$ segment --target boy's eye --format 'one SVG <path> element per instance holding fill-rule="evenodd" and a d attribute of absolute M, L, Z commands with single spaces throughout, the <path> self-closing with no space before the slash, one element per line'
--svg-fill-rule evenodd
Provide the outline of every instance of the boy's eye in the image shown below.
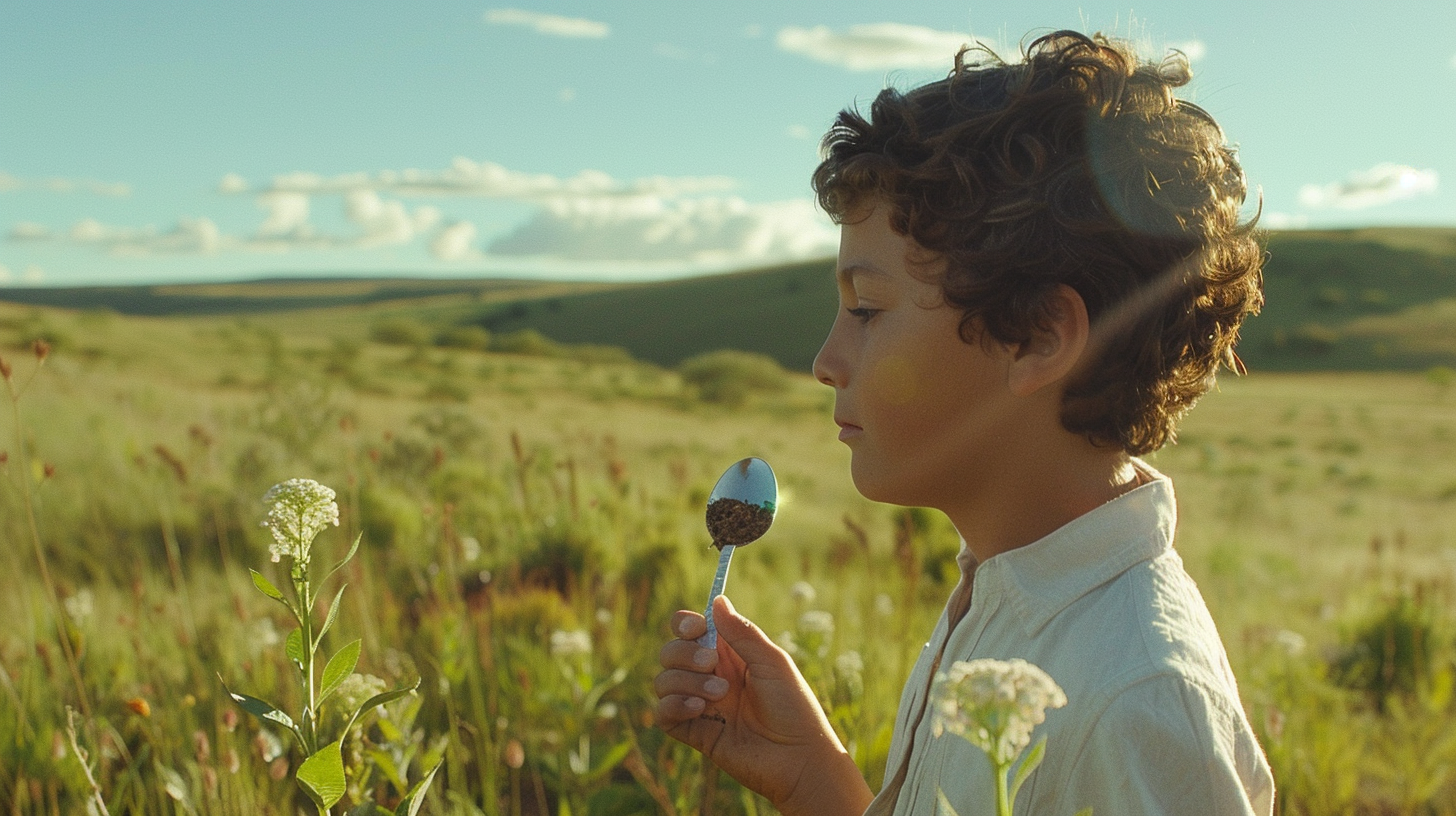
<path fill-rule="evenodd" d="M 858 307 L 845 309 L 848 313 L 858 319 L 862 322 L 866 323 L 876 314 L 881 310 L 865 307 Z"/>

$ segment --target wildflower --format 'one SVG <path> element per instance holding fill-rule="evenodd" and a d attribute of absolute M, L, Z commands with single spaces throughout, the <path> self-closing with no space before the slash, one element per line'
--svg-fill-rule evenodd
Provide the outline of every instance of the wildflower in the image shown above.
<path fill-rule="evenodd" d="M 797 602 L 807 604 L 813 602 L 817 594 L 813 585 L 806 581 L 801 580 L 795 582 L 790 589 L 790 596 Z"/>
<path fill-rule="evenodd" d="M 506 744 L 503 752 L 506 765 L 513 770 L 521 768 L 524 764 L 525 758 L 524 748 L 522 744 L 519 740 L 512 738 Z"/>
<path fill-rule="evenodd" d="M 864 670 L 864 664 L 863 657 L 856 651 L 847 651 L 837 656 L 835 662 L 835 669 L 838 674 L 848 677 L 860 676 Z"/>
<path fill-rule="evenodd" d="M 125 704 L 128 709 L 140 716 L 147 718 L 151 716 L 151 707 L 149 703 L 146 699 L 139 697 L 136 697 L 125 700 Z"/>
<path fill-rule="evenodd" d="M 894 615 L 895 607 L 892 599 L 887 593 L 878 593 L 874 600 L 876 614 L 885 617 L 890 617 Z"/>
<path fill-rule="evenodd" d="M 372 697 L 385 691 L 388 687 L 387 683 L 382 679 L 370 674 L 352 673 L 341 682 L 335 693 L 339 707 L 346 712 L 358 710 L 360 706 Z"/>
<path fill-rule="evenodd" d="M 826 611 L 811 610 L 805 612 L 800 616 L 798 624 L 801 631 L 809 634 L 832 635 L 835 628 L 835 622 L 832 614 Z"/>
<path fill-rule="evenodd" d="M 550 652 L 552 656 L 561 657 L 587 656 L 591 654 L 592 646 L 589 633 L 584 630 L 555 630 L 550 637 Z"/>
<path fill-rule="evenodd" d="M 937 738 L 947 731 L 961 736 L 986 752 L 997 767 L 1006 766 L 1028 746 L 1034 726 L 1043 722 L 1047 708 L 1061 708 L 1067 701 L 1064 692 L 1042 669 L 1022 659 L 1005 660 L 955 661 L 947 672 L 938 673 L 932 694 L 933 732 Z"/>
<path fill-rule="evenodd" d="M 1286 629 L 1281 629 L 1274 634 L 1274 642 L 1290 656 L 1297 656 L 1303 653 L 1306 647 L 1306 639 L 1297 632 Z"/>
<path fill-rule="evenodd" d="M 293 560 L 297 569 L 306 568 L 310 558 L 312 541 L 327 525 L 339 525 L 339 511 L 333 490 L 311 479 L 294 478 L 275 485 L 264 495 L 264 502 L 269 505 L 268 515 L 262 526 L 269 528 L 275 542 L 270 548 L 271 560 L 276 563 L 285 555 Z"/>
<path fill-rule="evenodd" d="M 82 588 L 72 595 L 64 599 L 63 604 L 66 611 L 73 621 L 81 622 L 90 618 L 94 611 L 94 596 L 90 588 Z"/>

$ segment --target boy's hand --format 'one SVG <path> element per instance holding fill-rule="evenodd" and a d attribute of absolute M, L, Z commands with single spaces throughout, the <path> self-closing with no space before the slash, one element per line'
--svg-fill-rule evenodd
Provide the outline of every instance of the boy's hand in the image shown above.
<path fill-rule="evenodd" d="M 705 649 L 694 641 L 707 631 L 704 616 L 688 611 L 676 612 L 671 623 L 677 638 L 664 646 L 659 657 L 663 669 L 655 680 L 658 725 L 671 736 L 698 750 L 742 784 L 768 798 L 783 813 L 861 814 L 872 797 L 859 771 L 841 745 L 815 697 L 788 654 L 770 640 L 756 625 L 739 615 L 725 596 L 716 601 L 713 610 L 719 637 L 717 651 Z"/>

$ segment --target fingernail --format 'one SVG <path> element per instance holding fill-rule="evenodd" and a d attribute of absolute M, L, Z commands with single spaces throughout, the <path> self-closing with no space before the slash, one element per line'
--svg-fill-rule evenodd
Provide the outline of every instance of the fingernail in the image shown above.
<path fill-rule="evenodd" d="M 685 618 L 678 622 L 677 629 L 679 636 L 684 637 L 688 636 L 690 620 Z"/>
<path fill-rule="evenodd" d="M 693 711 L 702 710 L 705 706 L 705 702 L 703 699 L 695 697 L 689 697 L 685 703 L 686 708 Z"/>
<path fill-rule="evenodd" d="M 704 683 L 704 691 L 709 694 L 715 696 L 723 694 L 728 690 L 728 683 L 725 679 L 718 677 L 712 677 Z"/>
<path fill-rule="evenodd" d="M 701 648 L 696 651 L 693 656 L 693 663 L 697 666 L 706 668 L 712 664 L 716 655 L 715 651 L 705 648 Z"/>

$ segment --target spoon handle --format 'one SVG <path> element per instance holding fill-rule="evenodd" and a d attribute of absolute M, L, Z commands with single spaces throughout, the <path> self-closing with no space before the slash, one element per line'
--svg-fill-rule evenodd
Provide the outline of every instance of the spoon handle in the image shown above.
<path fill-rule="evenodd" d="M 717 633 L 712 610 L 714 600 L 723 592 L 726 582 L 733 553 L 736 546 L 729 544 L 722 547 L 717 569 L 708 600 L 705 615 L 707 626 L 707 632 L 695 642 L 704 648 L 716 649 Z"/>

